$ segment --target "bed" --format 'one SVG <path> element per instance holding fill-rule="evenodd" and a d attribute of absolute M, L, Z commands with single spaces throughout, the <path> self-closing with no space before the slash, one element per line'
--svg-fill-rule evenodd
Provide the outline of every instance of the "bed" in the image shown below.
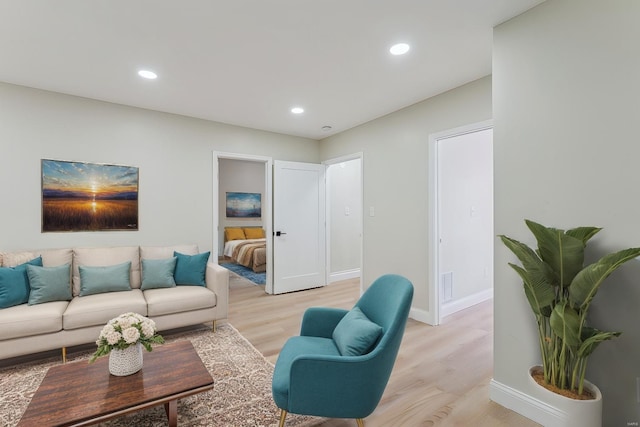
<path fill-rule="evenodd" d="M 224 238 L 224 246 L 223 255 L 235 262 L 249 268 L 258 273 L 266 271 L 266 240 L 264 230 L 260 227 L 225 227 Z"/>

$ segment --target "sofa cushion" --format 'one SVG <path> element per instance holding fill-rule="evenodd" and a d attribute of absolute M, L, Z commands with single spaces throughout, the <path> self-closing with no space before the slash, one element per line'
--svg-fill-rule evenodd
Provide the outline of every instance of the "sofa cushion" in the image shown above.
<path fill-rule="evenodd" d="M 174 256 L 174 252 L 178 252 L 189 255 L 195 255 L 199 253 L 198 245 L 175 245 L 171 246 L 140 246 L 140 259 L 165 259 L 170 258 Z"/>
<path fill-rule="evenodd" d="M 30 289 L 28 276 L 26 271 L 27 265 L 33 265 L 42 266 L 42 258 L 38 257 L 26 263 L 13 267 L 0 267 L 0 308 L 6 308 L 26 303 L 28 301 Z"/>
<path fill-rule="evenodd" d="M 39 251 L 38 252 L 42 258 L 42 262 L 44 267 L 51 267 L 60 266 L 66 264 L 72 264 L 73 258 L 73 250 L 69 248 L 67 249 L 47 249 Z"/>
<path fill-rule="evenodd" d="M 65 265 L 53 267 L 42 267 L 31 265 L 27 265 L 27 273 L 29 280 L 30 291 L 27 304 L 32 305 L 55 301 L 68 301 L 72 299 L 70 280 L 70 263 Z"/>
<path fill-rule="evenodd" d="M 147 304 L 148 316 L 152 317 L 188 311 L 215 307 L 217 303 L 216 294 L 206 287 L 192 286 L 177 286 L 177 287 L 161 289 L 151 289 L 143 291 Z"/>
<path fill-rule="evenodd" d="M 336 343 L 338 349 L 343 356 L 357 356 L 368 353 L 372 346 L 375 344 L 382 332 L 382 328 L 370 320 L 358 307 L 355 307 L 345 315 L 336 326 L 333 333 L 333 339 Z"/>
<path fill-rule="evenodd" d="M 135 289 L 141 286 L 140 272 L 139 249 L 136 245 L 129 247 L 115 247 L 93 248 L 74 248 L 73 273 L 73 295 L 76 296 L 80 294 L 81 280 L 79 272 L 79 266 L 109 266 L 123 263 L 129 261 L 131 262 L 130 279 L 130 286 Z"/>
<path fill-rule="evenodd" d="M 130 273 L 131 263 L 128 261 L 124 263 L 110 266 L 100 266 L 96 267 L 86 266 L 79 266 L 79 272 L 81 280 L 80 292 L 79 296 L 84 296 L 108 292 L 112 292 L 125 291 L 130 289 Z"/>
<path fill-rule="evenodd" d="M 24 304 L 0 310 L 0 340 L 24 337 L 57 332 L 62 329 L 62 322 L 63 314 L 69 303 L 65 301 L 59 302 L 50 302 L 31 306 Z"/>
<path fill-rule="evenodd" d="M 141 289 L 143 290 L 157 288 L 164 288 L 177 286 L 174 279 L 174 273 L 176 262 L 176 257 L 172 257 L 167 259 L 141 259 L 142 269 L 142 282 Z"/>
<path fill-rule="evenodd" d="M 177 285 L 193 285 L 206 286 L 205 278 L 206 266 L 210 255 L 210 251 L 195 255 L 188 255 L 177 252 L 174 252 L 173 256 L 177 257 L 176 266 L 174 276 Z"/>
<path fill-rule="evenodd" d="M 20 252 L 2 252 L 2 266 L 7 267 L 14 267 L 26 263 L 31 260 L 32 260 L 40 255 L 35 252 L 27 251 Z"/>
<path fill-rule="evenodd" d="M 75 297 L 72 299 L 63 315 L 63 326 L 65 330 L 69 330 L 81 328 L 89 326 L 104 325 L 111 319 L 116 317 L 121 314 L 128 312 L 134 312 L 143 315 L 147 315 L 146 303 L 142 293 L 139 289 L 133 289 L 128 291 L 115 292 L 111 292 L 80 297 Z"/>

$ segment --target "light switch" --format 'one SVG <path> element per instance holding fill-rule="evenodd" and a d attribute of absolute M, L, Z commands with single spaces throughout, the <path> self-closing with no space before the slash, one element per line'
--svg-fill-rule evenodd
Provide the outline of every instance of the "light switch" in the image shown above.
<path fill-rule="evenodd" d="M 373 206 L 369 207 L 369 215 L 370 217 L 374 217 L 375 215 L 375 210 Z"/>
<path fill-rule="evenodd" d="M 345 208 L 344 214 L 346 215 L 344 216 L 349 216 L 350 214 L 350 209 L 347 205 Z"/>

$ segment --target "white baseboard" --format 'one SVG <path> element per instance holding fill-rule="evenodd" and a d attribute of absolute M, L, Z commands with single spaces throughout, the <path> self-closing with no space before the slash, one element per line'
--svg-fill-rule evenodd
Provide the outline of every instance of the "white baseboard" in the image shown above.
<path fill-rule="evenodd" d="M 409 317 L 410 318 L 425 324 L 433 325 L 434 323 L 432 317 L 429 312 L 425 311 L 426 310 L 417 309 L 412 307 L 410 310 Z"/>
<path fill-rule="evenodd" d="M 490 398 L 493 401 L 530 419 L 546 427 L 560 427 L 572 425 L 566 413 L 548 404 L 517 390 L 503 384 L 492 379 L 489 386 Z"/>
<path fill-rule="evenodd" d="M 452 314 L 470 307 L 477 304 L 493 298 L 493 290 L 492 288 L 468 296 L 463 298 L 445 303 L 441 305 L 440 314 L 441 318 L 445 317 Z"/>
<path fill-rule="evenodd" d="M 339 281 L 351 279 L 355 278 L 359 278 L 361 274 L 361 269 L 353 269 L 351 270 L 347 270 L 339 272 L 331 273 L 330 272 L 329 283 L 333 283 Z"/>

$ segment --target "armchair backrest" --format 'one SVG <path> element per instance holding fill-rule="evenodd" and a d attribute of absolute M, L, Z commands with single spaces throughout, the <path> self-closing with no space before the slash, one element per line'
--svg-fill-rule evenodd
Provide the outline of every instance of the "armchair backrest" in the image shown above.
<path fill-rule="evenodd" d="M 360 298 L 355 305 L 361 309 L 367 316 L 371 320 L 383 328 L 384 336 L 389 332 L 395 332 L 394 329 L 403 328 L 407 319 L 411 305 L 413 293 L 413 286 L 409 280 L 402 276 L 393 274 L 387 274 L 376 279 Z"/>
<path fill-rule="evenodd" d="M 374 348 L 367 356 L 374 362 L 377 376 L 380 381 L 379 388 L 380 397 L 389 378 L 401 343 L 412 302 L 413 292 L 413 284 L 403 276 L 392 274 L 386 274 L 374 281 L 357 302 L 356 306 L 371 320 L 383 328 L 383 333 Z"/>

